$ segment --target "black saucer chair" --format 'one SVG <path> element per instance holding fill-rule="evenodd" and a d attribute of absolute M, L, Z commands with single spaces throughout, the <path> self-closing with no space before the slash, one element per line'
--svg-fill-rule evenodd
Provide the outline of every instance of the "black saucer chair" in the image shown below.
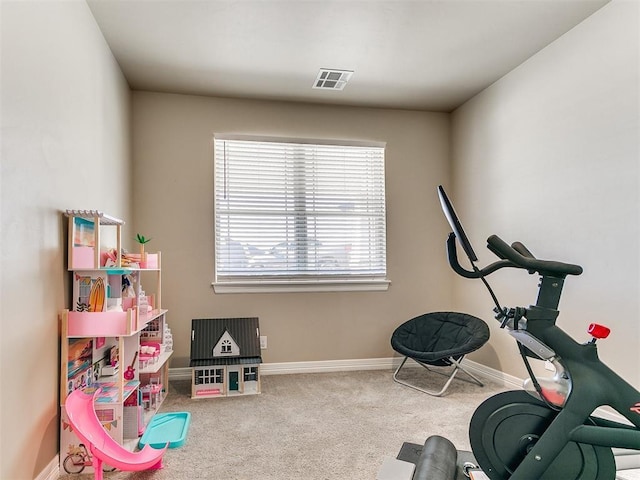
<path fill-rule="evenodd" d="M 434 396 L 440 396 L 444 394 L 459 370 L 463 371 L 474 382 L 483 387 L 483 383 L 460 364 L 464 356 L 480 348 L 489 340 L 490 334 L 489 328 L 483 320 L 467 314 L 454 312 L 435 312 L 424 314 L 411 319 L 399 326 L 394 332 L 391 338 L 391 345 L 393 349 L 405 357 L 394 373 L 393 378 L 395 382 Z M 440 391 L 427 390 L 398 378 L 398 374 L 409 357 L 430 371 L 448 376 L 446 382 Z M 449 373 L 431 369 L 428 366 L 441 367 L 453 367 Z"/>

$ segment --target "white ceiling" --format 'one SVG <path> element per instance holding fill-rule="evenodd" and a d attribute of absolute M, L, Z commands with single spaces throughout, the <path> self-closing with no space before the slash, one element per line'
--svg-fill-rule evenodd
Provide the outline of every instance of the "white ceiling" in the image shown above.
<path fill-rule="evenodd" d="M 87 0 L 95 18 L 132 89 L 216 96 L 253 98 L 438 111 L 450 111 L 504 75 L 582 21 L 611 0 L 368 0 Z M 351 70 L 355 72 L 342 92 L 311 89 L 320 68 Z"/>

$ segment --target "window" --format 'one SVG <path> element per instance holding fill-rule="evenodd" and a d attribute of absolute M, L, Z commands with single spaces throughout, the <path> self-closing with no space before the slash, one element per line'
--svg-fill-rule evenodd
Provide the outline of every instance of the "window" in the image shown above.
<path fill-rule="evenodd" d="M 243 372 L 244 374 L 244 381 L 256 381 L 257 379 L 257 368 L 255 367 L 245 367 Z"/>
<path fill-rule="evenodd" d="M 195 385 L 210 384 L 222 384 L 222 369 L 195 369 Z"/>
<path fill-rule="evenodd" d="M 224 354 L 228 354 L 232 353 L 232 347 L 231 342 L 227 339 L 226 339 L 222 341 L 221 348 L 221 353 Z"/>
<path fill-rule="evenodd" d="M 299 142 L 241 137 L 215 136 L 215 287 L 218 292 L 279 289 L 329 289 L 346 286 L 351 289 L 383 289 L 387 287 L 386 272 L 386 234 L 383 145 L 336 145 L 323 142 Z"/>

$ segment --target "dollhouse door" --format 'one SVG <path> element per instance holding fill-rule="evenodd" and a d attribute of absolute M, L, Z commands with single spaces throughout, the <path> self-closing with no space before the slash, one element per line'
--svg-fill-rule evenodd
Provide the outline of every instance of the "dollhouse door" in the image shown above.
<path fill-rule="evenodd" d="M 233 371 L 229 372 L 229 390 L 232 391 L 238 391 L 239 387 L 239 376 L 237 371 Z"/>

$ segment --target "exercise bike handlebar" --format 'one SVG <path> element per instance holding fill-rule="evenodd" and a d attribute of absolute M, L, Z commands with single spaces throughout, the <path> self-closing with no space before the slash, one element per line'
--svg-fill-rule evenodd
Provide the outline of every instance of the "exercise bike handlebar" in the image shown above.
<path fill-rule="evenodd" d="M 496 235 L 491 235 L 487 240 L 487 247 L 499 257 L 510 262 L 516 267 L 528 270 L 530 273 L 537 272 L 543 275 L 557 276 L 563 278 L 567 275 L 580 275 L 583 271 L 582 266 L 555 261 L 541 260 L 534 257 L 528 249 L 521 242 L 515 242 L 510 246 Z"/>
<path fill-rule="evenodd" d="M 467 278 L 480 278 L 488 275 L 502 268 L 508 267 L 525 269 L 532 273 L 537 272 L 541 274 L 564 278 L 567 275 L 580 275 L 583 271 L 581 266 L 555 261 L 540 260 L 535 258 L 531 252 L 521 242 L 515 242 L 510 246 L 496 235 L 490 236 L 487 240 L 487 247 L 501 259 L 479 270 L 474 264 L 474 270 L 468 270 L 461 266 L 457 258 L 456 235 L 452 231 L 447 240 L 447 253 L 449 264 L 456 273 Z"/>
<path fill-rule="evenodd" d="M 479 278 L 490 274 L 501 268 L 515 266 L 506 260 L 502 260 L 493 263 L 482 269 L 475 269 L 472 271 L 466 269 L 460 265 L 457 255 L 456 238 L 455 233 L 451 232 L 447 239 L 447 253 L 449 264 L 456 273 L 466 278 Z"/>

